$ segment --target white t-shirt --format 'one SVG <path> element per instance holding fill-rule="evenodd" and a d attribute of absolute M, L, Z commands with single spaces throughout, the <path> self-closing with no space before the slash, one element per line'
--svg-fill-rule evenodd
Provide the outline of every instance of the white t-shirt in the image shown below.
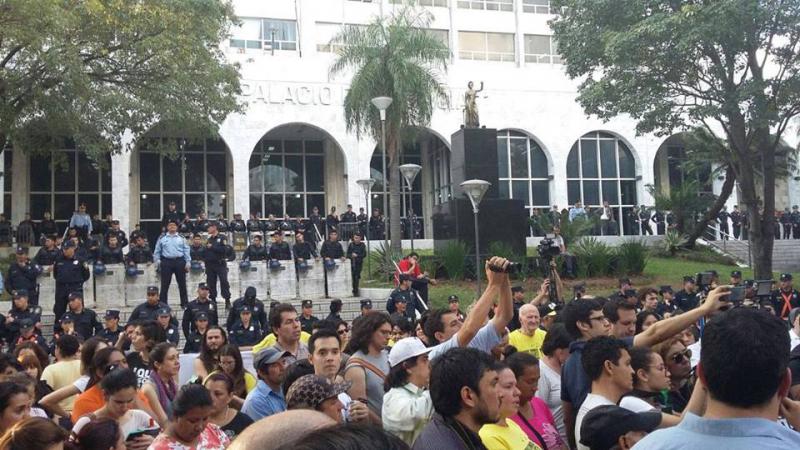
<path fill-rule="evenodd" d="M 88 384 L 89 380 L 89 376 L 84 375 L 74 381 L 73 386 L 76 388 L 82 393 L 86 391 Z"/>
<path fill-rule="evenodd" d="M 630 395 L 629 395 L 622 398 L 620 402 L 619 406 L 633 412 L 639 413 L 642 412 L 658 411 L 658 409 L 644 400 L 640 398 Z"/>
<path fill-rule="evenodd" d="M 568 442 L 564 420 L 564 415 L 560 393 L 561 387 L 561 375 L 540 360 L 540 375 L 536 396 L 544 401 L 553 416 L 558 431 L 562 438 L 563 442 Z"/>
<path fill-rule="evenodd" d="M 693 352 L 690 361 L 691 367 L 694 368 L 696 367 L 700 360 L 702 346 L 700 338 L 699 340 L 687 347 Z"/>
<path fill-rule="evenodd" d="M 615 405 L 615 403 L 602 396 L 590 393 L 586 397 L 580 408 L 576 417 L 575 428 L 575 439 L 578 450 L 590 450 L 590 448 L 580 443 L 581 434 L 580 431 L 583 420 L 587 413 L 597 407 L 605 405 Z"/>
<path fill-rule="evenodd" d="M 798 345 L 800 345 L 800 336 L 799 336 L 795 333 L 794 329 L 790 329 L 789 331 L 790 341 L 790 350 L 792 350 Z"/>
<path fill-rule="evenodd" d="M 135 409 L 129 411 L 118 421 L 123 434 L 123 439 L 127 439 L 128 435 L 134 432 L 147 429 L 158 428 L 151 416 L 144 411 Z M 83 427 L 91 421 L 90 415 L 85 415 L 78 419 L 72 430 L 73 435 L 77 435 Z"/>

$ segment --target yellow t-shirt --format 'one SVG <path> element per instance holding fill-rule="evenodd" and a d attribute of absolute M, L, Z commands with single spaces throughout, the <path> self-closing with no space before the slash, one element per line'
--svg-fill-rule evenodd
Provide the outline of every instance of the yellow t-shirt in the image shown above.
<path fill-rule="evenodd" d="M 252 351 L 254 354 L 262 349 L 273 346 L 277 341 L 277 339 L 273 332 L 266 336 L 260 342 L 253 346 Z M 305 332 L 301 331 L 300 340 L 302 343 L 307 344 L 311 336 L 310 334 Z"/>
<path fill-rule="evenodd" d="M 544 340 L 547 333 L 541 329 L 537 329 L 532 336 L 528 336 L 523 333 L 521 329 L 518 329 L 509 334 L 509 344 L 515 347 L 517 351 L 530 353 L 540 359 L 542 356 L 541 349 Z"/>
<path fill-rule="evenodd" d="M 507 426 L 501 426 L 494 424 L 485 425 L 480 428 L 479 435 L 483 443 L 488 450 L 542 450 L 537 444 L 531 441 L 525 433 L 516 423 L 509 419 L 506 419 Z"/>
<path fill-rule="evenodd" d="M 47 383 L 54 391 L 66 386 L 73 384 L 81 375 L 81 361 L 78 359 L 68 361 L 61 361 L 50 365 L 45 368 L 42 373 L 41 379 Z M 70 414 L 73 408 L 74 402 L 77 397 L 73 395 L 64 400 L 59 403 L 60 407 Z"/>
<path fill-rule="evenodd" d="M 249 372 L 245 372 L 245 377 L 244 375 L 246 388 L 247 393 L 250 393 L 256 387 L 257 383 L 257 379 Z"/>

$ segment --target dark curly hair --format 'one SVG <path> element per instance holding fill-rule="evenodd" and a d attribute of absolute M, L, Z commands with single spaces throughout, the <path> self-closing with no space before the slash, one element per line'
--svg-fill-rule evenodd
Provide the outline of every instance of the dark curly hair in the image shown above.
<path fill-rule="evenodd" d="M 369 350 L 369 345 L 373 335 L 382 325 L 387 324 L 391 325 L 391 321 L 387 313 L 378 311 L 370 311 L 365 314 L 356 318 L 352 323 L 351 336 L 345 351 L 347 354 L 352 354 L 359 350 L 366 354 Z"/>

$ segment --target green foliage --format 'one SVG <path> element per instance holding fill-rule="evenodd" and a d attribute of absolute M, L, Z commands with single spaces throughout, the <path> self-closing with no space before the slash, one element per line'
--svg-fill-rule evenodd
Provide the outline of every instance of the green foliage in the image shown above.
<path fill-rule="evenodd" d="M 665 255 L 674 256 L 681 250 L 686 248 L 688 242 L 685 235 L 675 231 L 668 231 L 664 236 L 662 241 L 659 246 L 659 250 Z"/>
<path fill-rule="evenodd" d="M 390 248 L 386 249 L 381 242 L 369 255 L 372 272 L 371 277 L 377 280 L 388 280 L 392 278 L 397 269 L 395 264 L 399 262 L 403 257 L 403 253 Z"/>
<path fill-rule="evenodd" d="M 235 20 L 233 8 L 227 0 L 154 0 L 146 2 L 113 1 L 65 2 L 46 0 L 6 0 L 0 7 L 0 150 L 9 142 L 17 149 L 33 152 L 46 152 L 62 146 L 65 136 L 99 162 L 103 153 L 127 150 L 122 137 L 128 133 L 134 137 L 132 144 L 157 122 L 181 131 L 182 137 L 212 137 L 229 113 L 243 111 L 237 99 L 240 92 L 238 66 L 227 63 L 220 47 Z"/>
<path fill-rule="evenodd" d="M 578 262 L 579 277 L 597 277 L 610 275 L 614 273 L 614 269 L 615 253 L 613 249 L 603 242 L 594 237 L 585 237 L 580 240 L 572 247 L 572 251 L 577 258 Z"/>
<path fill-rule="evenodd" d="M 631 240 L 622 244 L 615 249 L 616 259 L 616 266 L 618 274 L 631 275 L 639 275 L 644 272 L 650 253 L 648 247 L 640 240 Z"/>
<path fill-rule="evenodd" d="M 589 218 L 577 218 L 573 221 L 569 221 L 568 213 L 564 212 L 560 218 L 560 231 L 561 235 L 564 240 L 567 247 L 576 242 L 583 237 L 589 234 L 595 225 Z M 546 234 L 552 233 L 553 228 L 553 224 L 548 214 L 542 214 L 539 220 L 542 227 Z"/>
<path fill-rule="evenodd" d="M 468 253 L 468 245 L 462 241 L 456 240 L 451 240 L 445 247 L 441 253 L 441 258 L 442 264 L 450 280 L 462 280 L 466 273 L 466 260 Z"/>
<path fill-rule="evenodd" d="M 689 178 L 684 180 L 682 184 L 671 186 L 668 194 L 665 194 L 652 185 L 647 185 L 646 189 L 655 200 L 655 207 L 660 211 L 671 211 L 678 234 L 687 233 L 697 223 L 696 217 L 707 210 L 714 202 L 714 197 L 697 195 L 701 188 L 699 180 Z"/>

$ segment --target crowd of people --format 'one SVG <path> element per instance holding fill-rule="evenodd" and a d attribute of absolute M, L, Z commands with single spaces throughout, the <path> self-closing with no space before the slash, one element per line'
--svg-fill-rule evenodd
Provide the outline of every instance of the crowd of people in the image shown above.
<path fill-rule="evenodd" d="M 396 286 L 384 304 L 362 299 L 360 314 L 349 323 L 341 318 L 342 300 L 330 300 L 328 317 L 314 317 L 312 300 L 303 300 L 299 313 L 291 303 L 264 304 L 253 287 L 231 303 L 222 283 L 227 318 L 219 308 L 214 287 L 222 279 L 226 248 L 217 221 L 210 221 L 201 246 L 208 280 L 199 284 L 193 301 L 182 291 L 182 320 L 169 308 L 164 286 L 147 286 L 147 297 L 122 324 L 120 311 L 108 310 L 101 316 L 83 305 L 80 289 L 89 266 L 76 253 L 84 241 L 78 229 L 59 248 L 51 235 L 39 254 L 48 257 L 57 280 L 56 315 L 52 341 L 46 341 L 36 291 L 36 268 L 20 248 L 4 282 L 13 295 L 12 308 L 0 321 L 4 348 L 0 360 L 0 449 L 239 449 L 522 449 L 526 450 L 705 449 L 717 444 L 734 449 L 800 448 L 800 312 L 800 292 L 794 289 L 791 274 L 782 274 L 776 287 L 746 279 L 736 270 L 725 283 L 714 271 L 685 277 L 679 291 L 667 286 L 635 288 L 629 279 L 619 279 L 619 289 L 608 295 L 593 295 L 580 283 L 567 295 L 559 279 L 545 279 L 534 294 L 511 282 L 505 258 L 493 257 L 485 261 L 486 290 L 468 306 L 453 294 L 443 309 L 427 304 L 427 287 L 436 281 L 420 268 L 419 257 L 413 252 L 397 263 Z M 180 222 L 166 216 L 164 233 L 145 260 L 161 265 L 162 281 L 191 271 L 193 249 L 179 233 Z M 280 236 L 265 252 L 254 239 L 246 258 L 257 258 L 286 250 Z M 107 235 L 101 256 L 127 240 L 120 233 Z M 339 248 L 333 259 L 346 255 L 332 233 L 320 250 Z"/>

